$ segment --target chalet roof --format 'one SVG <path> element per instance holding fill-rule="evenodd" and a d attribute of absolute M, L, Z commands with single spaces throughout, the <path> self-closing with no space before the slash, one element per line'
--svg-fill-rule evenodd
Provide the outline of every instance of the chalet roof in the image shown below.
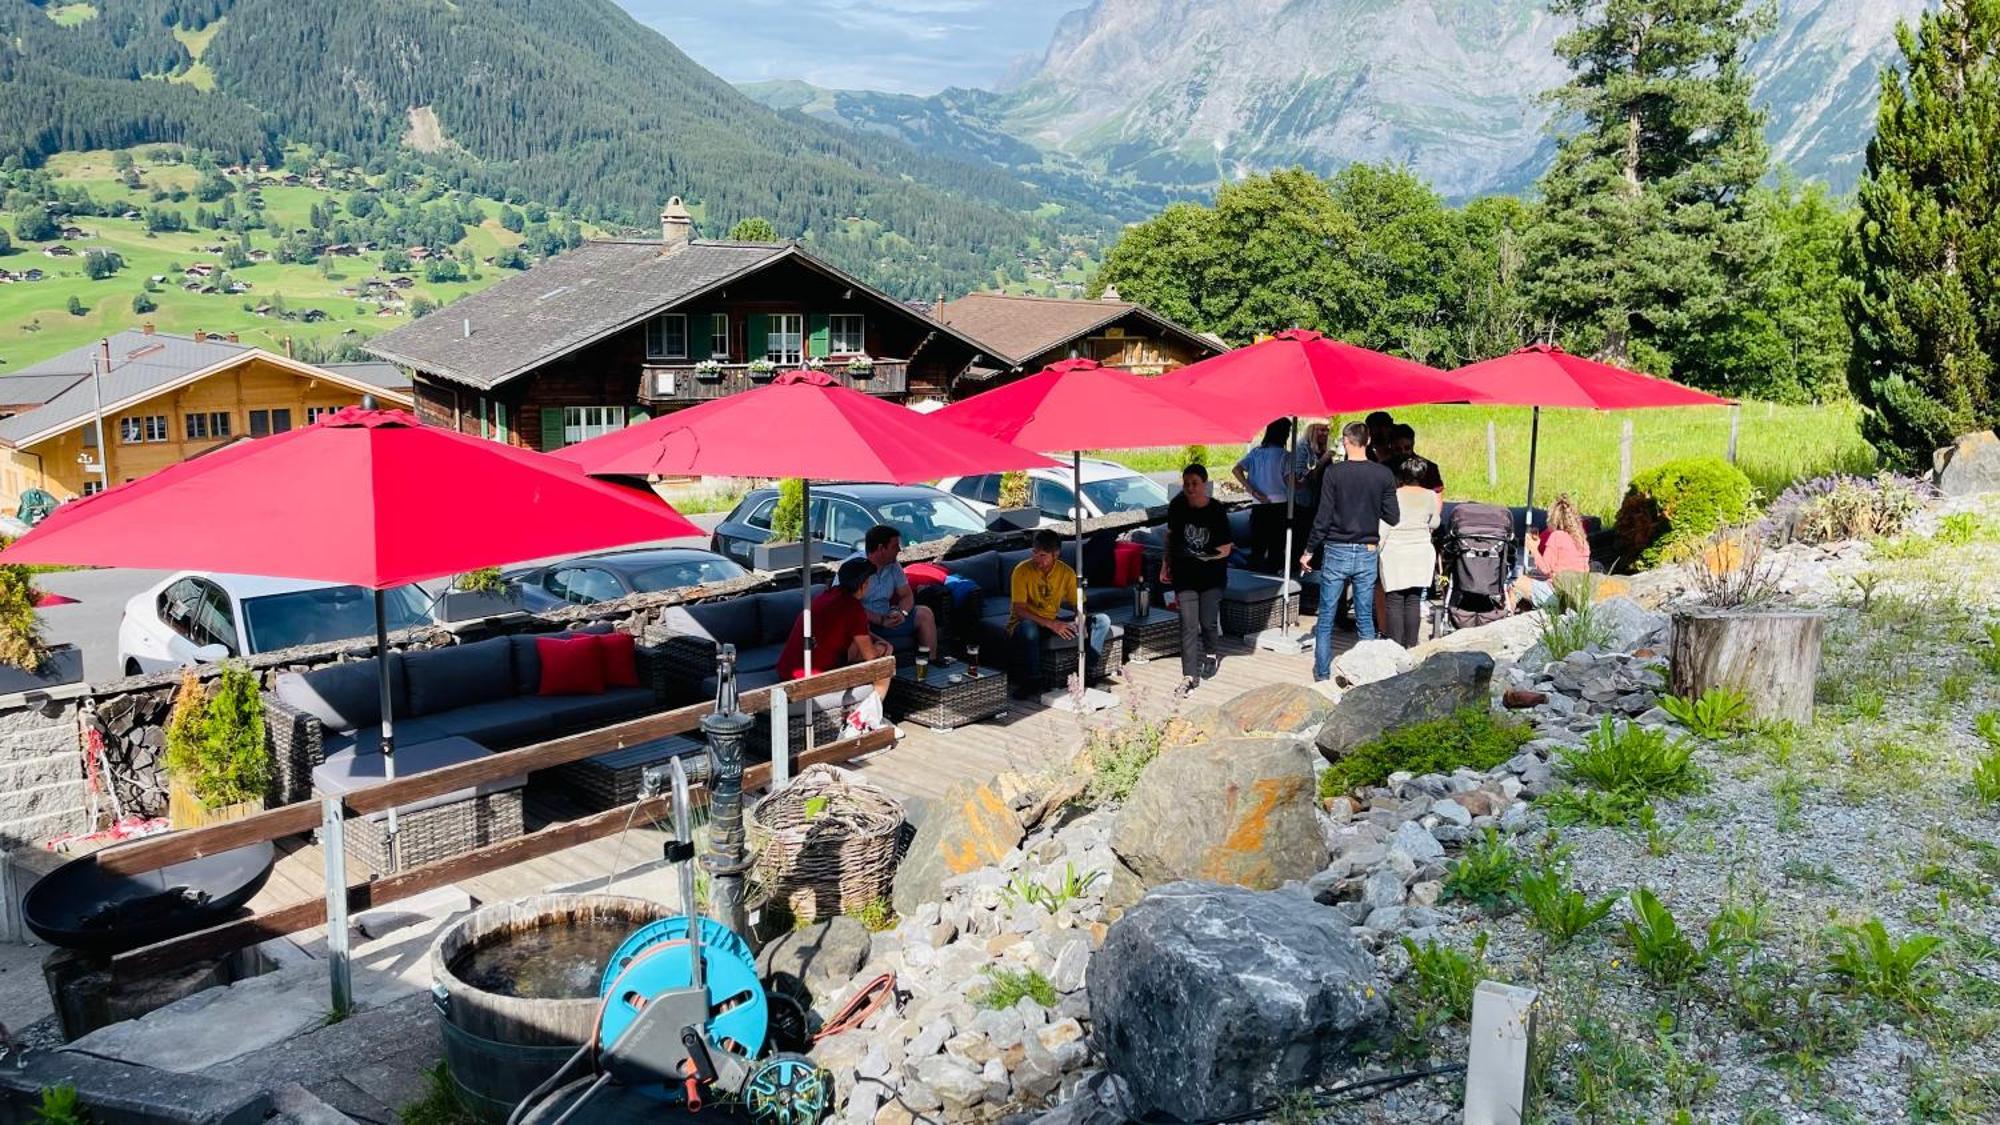
<path fill-rule="evenodd" d="M 411 387 L 411 379 L 405 370 L 395 364 L 382 361 L 361 361 L 363 362 L 331 363 L 319 365 L 325 370 L 361 383 L 395 392 L 408 393 Z"/>
<path fill-rule="evenodd" d="M 1178 336 L 1191 345 L 1213 351 L 1224 350 L 1216 341 L 1177 324 L 1138 304 L 1114 299 L 1086 300 L 976 292 L 941 305 L 937 319 L 979 342 L 988 353 L 1018 367 L 1049 351 L 1082 338 L 1126 316 L 1137 313 L 1164 334 Z"/>
<path fill-rule="evenodd" d="M 789 244 L 696 242 L 664 255 L 658 241 L 607 240 L 590 242 L 453 303 L 447 308 L 364 343 L 371 353 L 411 368 L 488 389 L 640 320 L 660 309 L 687 299 L 795 251 Z"/>
<path fill-rule="evenodd" d="M 27 374 L 16 373 L 0 376 L 0 404 L 14 406 L 43 404 L 71 387 L 83 376 L 71 373 Z"/>
<path fill-rule="evenodd" d="M 33 380 L 36 390 L 43 390 L 64 379 L 69 383 L 35 408 L 0 420 L 0 445 L 27 446 L 72 429 L 93 416 L 100 396 L 106 416 L 178 386 L 186 385 L 256 356 L 306 377 L 323 377 L 363 392 L 382 390 L 401 404 L 409 402 L 407 391 L 333 368 L 317 367 L 212 336 L 199 341 L 187 337 L 128 330 L 108 337 L 111 364 L 93 389 L 90 378 L 93 358 L 101 352 L 99 343 L 89 343 L 0 378 L 0 391 L 16 380 Z"/>

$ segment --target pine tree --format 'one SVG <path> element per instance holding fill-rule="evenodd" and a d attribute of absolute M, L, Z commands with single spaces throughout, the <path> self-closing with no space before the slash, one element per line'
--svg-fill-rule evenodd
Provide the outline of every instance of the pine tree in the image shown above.
<path fill-rule="evenodd" d="M 1555 45 L 1574 77 L 1548 97 L 1575 130 L 1560 138 L 1554 164 L 1539 183 L 1547 214 L 1530 241 L 1528 274 L 1537 306 L 1571 348 L 1663 373 L 1714 384 L 1711 347 L 1732 329 L 1733 295 L 1766 263 L 1771 241 L 1749 214 L 1747 197 L 1766 169 L 1768 152 L 1741 55 L 1774 20 L 1768 6 L 1748 11 L 1745 0 L 1552 0 L 1551 12 L 1580 22 Z"/>
<path fill-rule="evenodd" d="M 1944 0 L 1942 7 L 1897 30 L 1905 66 L 1886 68 L 1881 78 L 1877 127 L 1858 194 L 1861 224 L 1853 247 L 1858 284 L 1847 309 L 1855 343 L 1848 383 L 1865 408 L 1864 433 L 1890 462 L 1910 466 L 1961 433 L 2000 422 L 2000 267 L 2000 154 L 2000 0 Z"/>

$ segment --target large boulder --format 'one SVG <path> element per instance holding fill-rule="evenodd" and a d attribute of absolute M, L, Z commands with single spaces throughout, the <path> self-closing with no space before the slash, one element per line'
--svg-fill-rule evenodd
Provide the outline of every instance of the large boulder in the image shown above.
<path fill-rule="evenodd" d="M 1221 713 L 1236 729 L 1246 733 L 1302 734 L 1315 730 L 1333 709 L 1326 696 L 1304 684 L 1277 682 L 1250 689 L 1221 704 Z"/>
<path fill-rule="evenodd" d="M 1145 769 L 1113 825 L 1110 846 L 1142 888 L 1188 878 L 1271 890 L 1290 880 L 1307 878 L 1325 868 L 1329 857 L 1316 818 L 1315 787 L 1309 752 L 1295 739 L 1243 737 L 1166 750 Z"/>
<path fill-rule="evenodd" d="M 1125 1080 L 1136 1116 L 1156 1115 L 1182 1121 L 1225 1119 L 1270 1105 L 1289 1093 L 1328 1081 L 1345 1071 L 1354 1042 L 1370 1033 L 1386 1011 L 1373 957 L 1353 939 L 1343 916 L 1300 894 L 1258 892 L 1200 882 L 1181 882 L 1159 887 L 1111 926 L 1103 946 L 1090 962 L 1086 990 L 1095 1041 L 1111 1072 Z"/>
<path fill-rule="evenodd" d="M 780 974 L 803 982 L 817 994 L 844 983 L 861 969 L 871 952 L 872 936 L 858 920 L 845 916 L 835 917 L 786 932 L 763 947 L 757 958 L 759 976 L 766 979 Z"/>
<path fill-rule="evenodd" d="M 1383 639 L 1359 641 L 1345 652 L 1339 654 L 1332 663 L 1331 672 L 1337 685 L 1348 688 L 1383 680 L 1409 670 L 1413 663 L 1408 651 L 1395 641 Z"/>
<path fill-rule="evenodd" d="M 1026 830 L 1019 816 L 992 785 L 963 782 L 954 785 L 941 799 L 920 804 L 917 832 L 894 880 L 893 903 L 899 914 L 910 915 L 923 902 L 940 900 L 945 879 L 996 864 L 1024 838 Z"/>
<path fill-rule="evenodd" d="M 1488 705 L 1494 660 L 1484 652 L 1452 652 L 1435 654 L 1411 671 L 1347 691 L 1320 729 L 1315 744 L 1328 761 L 1337 761 L 1355 747 L 1389 731 L 1413 724 L 1447 717 L 1463 708 Z"/>
<path fill-rule="evenodd" d="M 1605 626 L 1608 638 L 1606 647 L 1619 652 L 1631 652 L 1643 647 L 1662 647 L 1665 643 L 1670 623 L 1667 615 L 1649 609 L 1629 597 L 1613 597 L 1597 603 L 1593 611 L 1594 618 Z"/>
<path fill-rule="evenodd" d="M 1945 496 L 1959 496 L 2000 491 L 2000 437 L 1990 430 L 1973 432 L 1960 437 L 1951 445 L 1937 451 L 1933 456 L 1937 487 Z"/>

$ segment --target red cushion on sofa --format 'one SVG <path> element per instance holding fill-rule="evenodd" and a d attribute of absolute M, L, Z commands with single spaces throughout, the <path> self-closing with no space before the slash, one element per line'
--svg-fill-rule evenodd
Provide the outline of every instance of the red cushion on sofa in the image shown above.
<path fill-rule="evenodd" d="M 604 685 L 608 688 L 633 688 L 641 686 L 636 664 L 636 639 L 630 634 L 615 631 L 608 633 L 593 635 L 602 661 Z"/>
<path fill-rule="evenodd" d="M 604 659 L 593 635 L 582 635 L 575 639 L 536 638 L 536 647 L 541 666 L 539 694 L 545 696 L 601 694 L 605 691 Z"/>
<path fill-rule="evenodd" d="M 912 588 L 933 585 L 944 584 L 949 573 L 939 564 L 927 563 L 914 563 L 904 568 L 905 577 Z"/>

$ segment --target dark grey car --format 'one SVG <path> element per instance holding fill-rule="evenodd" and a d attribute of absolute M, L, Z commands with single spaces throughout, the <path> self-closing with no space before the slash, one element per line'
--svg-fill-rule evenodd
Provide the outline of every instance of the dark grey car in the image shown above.
<path fill-rule="evenodd" d="M 984 518 L 959 498 L 929 485 L 813 484 L 809 517 L 819 544 L 817 558 L 839 559 L 859 547 L 868 529 L 879 523 L 898 528 L 906 546 L 983 531 L 988 527 Z M 777 503 L 778 489 L 768 486 L 751 491 L 717 527 L 710 542 L 714 551 L 746 566 L 754 565 L 755 549 L 770 539 L 770 516 Z"/>
<path fill-rule="evenodd" d="M 507 573 L 505 578 L 519 586 L 522 608 L 534 612 L 565 605 L 597 603 L 640 593 L 649 593 L 723 581 L 747 575 L 747 571 L 730 560 L 697 548 L 641 548 L 583 556 Z"/>

